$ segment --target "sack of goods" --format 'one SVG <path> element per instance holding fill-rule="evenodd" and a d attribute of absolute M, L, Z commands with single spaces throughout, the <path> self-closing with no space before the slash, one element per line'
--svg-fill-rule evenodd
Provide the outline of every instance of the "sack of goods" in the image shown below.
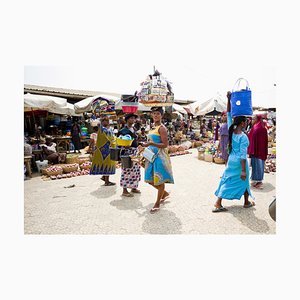
<path fill-rule="evenodd" d="M 236 82 L 232 91 L 231 96 L 231 111 L 232 117 L 239 116 L 252 116 L 253 112 L 252 105 L 252 94 L 247 80 L 243 78 L 239 78 Z M 241 89 L 240 85 L 243 80 L 246 84 L 245 88 Z"/>
<path fill-rule="evenodd" d="M 172 91 L 171 83 L 156 70 L 153 75 L 148 75 L 145 81 L 141 83 L 141 89 L 138 94 L 139 102 L 147 106 L 171 106 L 174 102 L 174 94 Z"/>

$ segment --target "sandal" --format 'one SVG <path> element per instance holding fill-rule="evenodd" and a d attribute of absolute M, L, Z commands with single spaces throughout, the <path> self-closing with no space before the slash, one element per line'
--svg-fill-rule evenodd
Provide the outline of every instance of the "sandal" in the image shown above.
<path fill-rule="evenodd" d="M 242 206 L 245 208 L 249 208 L 255 206 L 255 203 L 253 202 L 249 202 L 249 204 Z"/>
<path fill-rule="evenodd" d="M 128 193 L 124 193 L 120 196 L 129 197 L 134 197 L 134 195 L 130 193 L 126 194 Z"/>
<path fill-rule="evenodd" d="M 157 207 L 153 207 L 150 211 L 151 215 L 152 214 L 160 210 L 159 206 L 157 209 Z"/>
<path fill-rule="evenodd" d="M 110 182 L 106 183 L 105 182 L 104 186 L 112 186 L 116 185 L 116 183 Z"/>
<path fill-rule="evenodd" d="M 263 188 L 263 184 L 261 183 L 259 183 L 255 185 L 254 188 L 262 190 Z"/>
<path fill-rule="evenodd" d="M 222 206 L 217 208 L 216 206 L 212 211 L 213 212 L 224 212 L 229 210 Z"/>
<path fill-rule="evenodd" d="M 141 191 L 137 189 L 132 189 L 131 192 L 134 193 L 141 194 Z"/>

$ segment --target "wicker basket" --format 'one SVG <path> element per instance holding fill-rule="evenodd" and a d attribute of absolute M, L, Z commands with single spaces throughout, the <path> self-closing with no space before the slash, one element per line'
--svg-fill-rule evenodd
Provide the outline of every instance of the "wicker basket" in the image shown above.
<path fill-rule="evenodd" d="M 198 152 L 198 159 L 200 160 L 204 160 L 204 154 L 205 150 L 201 150 L 199 151 Z"/>
<path fill-rule="evenodd" d="M 208 153 L 204 153 L 204 160 L 207 162 L 213 162 L 213 155 Z"/>
<path fill-rule="evenodd" d="M 42 174 L 43 175 L 47 175 L 47 170 L 46 172 L 47 167 L 43 167 L 45 168 L 41 168 L 40 170 Z"/>
<path fill-rule="evenodd" d="M 63 172 L 66 173 L 74 172 L 78 170 L 78 164 L 77 164 L 74 166 L 66 164 L 67 165 L 62 166 Z"/>
<path fill-rule="evenodd" d="M 66 159 L 66 163 L 68 164 L 79 163 L 79 157 L 78 159 L 79 154 L 67 154 Z"/>
<path fill-rule="evenodd" d="M 82 157 L 78 158 L 78 161 L 79 165 L 80 165 L 86 162 L 90 162 L 91 161 L 90 156 L 86 157 Z"/>
<path fill-rule="evenodd" d="M 51 171 L 46 169 L 46 172 L 47 176 L 53 176 L 62 175 L 63 174 L 63 170 L 61 167 L 59 170 L 55 171 Z"/>
<path fill-rule="evenodd" d="M 90 170 L 91 166 L 92 165 L 80 165 L 80 169 L 83 170 Z"/>
<path fill-rule="evenodd" d="M 225 160 L 223 158 L 219 157 L 215 157 L 214 160 L 215 163 L 220 164 L 224 164 L 225 162 Z"/>

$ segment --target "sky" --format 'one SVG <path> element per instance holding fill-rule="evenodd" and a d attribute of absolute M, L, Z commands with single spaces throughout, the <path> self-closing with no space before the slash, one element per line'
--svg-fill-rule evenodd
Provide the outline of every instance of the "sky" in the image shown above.
<path fill-rule="evenodd" d="M 29 40 L 21 35 L 20 40 L 25 46 L 18 54 L 24 65 L 24 83 L 66 88 L 123 93 L 134 93 L 146 76 L 152 72 L 154 66 L 173 83 L 175 98 L 205 101 L 219 93 L 225 97 L 227 91 L 232 89 L 237 79 L 243 77 L 247 79 L 252 93 L 253 105 L 276 107 L 276 88 L 274 84 L 278 86 L 277 77 L 279 51 L 278 42 L 278 35 L 282 30 L 276 14 L 280 9 L 275 1 L 247 2 L 247 13 L 243 13 L 240 1 L 233 0 L 223 1 L 161 1 L 153 0 L 143 5 L 138 1 L 130 0 L 126 1 L 101 1 L 101 12 L 97 9 L 91 10 L 89 6 L 80 6 L 74 3 L 72 18 L 66 23 L 63 8 L 56 10 L 55 6 L 49 6 L 47 13 L 41 15 L 30 13 L 26 19 L 26 31 L 38 36 Z M 56 15 L 53 23 L 52 15 Z"/>
<path fill-rule="evenodd" d="M 176 99 L 188 99 L 202 102 L 220 93 L 224 98 L 228 90 L 232 91 L 236 80 L 241 77 L 247 79 L 249 86 L 252 91 L 252 99 L 253 105 L 268 107 L 276 107 L 276 74 L 276 69 L 273 67 L 253 67 L 232 65 L 229 70 L 217 65 L 200 65 L 195 58 L 191 57 L 187 62 L 174 64 L 170 61 L 163 61 L 157 64 L 152 64 L 146 59 L 141 62 L 130 63 L 130 66 L 124 62 L 115 66 L 109 61 L 99 67 L 85 66 L 25 66 L 24 71 L 24 83 L 38 85 L 73 89 L 112 92 L 123 94 L 131 94 L 140 88 L 140 83 L 144 80 L 147 75 L 152 73 L 154 66 L 165 76 L 172 82 L 173 89 Z M 242 82 L 240 86 L 245 86 L 246 82 Z"/>

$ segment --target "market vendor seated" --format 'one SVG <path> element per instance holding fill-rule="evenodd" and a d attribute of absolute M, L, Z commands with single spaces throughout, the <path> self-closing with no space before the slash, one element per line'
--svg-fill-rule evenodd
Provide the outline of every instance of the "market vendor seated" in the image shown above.
<path fill-rule="evenodd" d="M 51 137 L 47 137 L 46 140 L 46 144 L 41 144 L 40 146 L 43 151 L 44 156 L 47 161 L 48 159 L 48 163 L 50 164 L 54 164 L 65 163 L 66 159 L 66 153 L 58 153 L 56 150 L 56 143 L 53 142 Z"/>

